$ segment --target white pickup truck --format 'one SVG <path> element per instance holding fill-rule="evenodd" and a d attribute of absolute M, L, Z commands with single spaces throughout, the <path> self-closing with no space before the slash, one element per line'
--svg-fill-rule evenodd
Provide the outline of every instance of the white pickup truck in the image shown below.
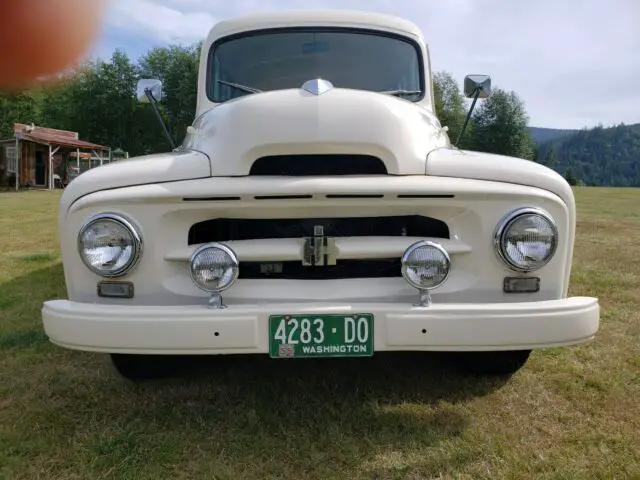
<path fill-rule="evenodd" d="M 45 302 L 42 311 L 44 329 L 52 342 L 65 348 L 109 353 L 119 373 L 133 380 L 168 374 L 176 354 L 260 354 L 276 359 L 319 357 L 362 357 L 390 351 L 457 351 L 462 365 L 477 373 L 513 373 L 525 364 L 532 349 L 579 344 L 593 339 L 599 327 L 598 298 L 568 296 L 577 213 L 571 188 L 559 174 L 532 161 L 457 149 L 436 116 L 429 51 L 419 29 L 412 22 L 381 14 L 338 11 L 257 14 L 220 22 L 213 27 L 203 45 L 199 72 L 197 114 L 182 144 L 170 152 L 125 160 L 90 170 L 70 183 L 62 197 L 59 214 L 60 241 L 68 298 Z M 475 100 L 490 95 L 490 78 L 476 75 L 465 77 L 465 94 Z M 162 98 L 162 83 L 151 79 L 139 83 L 139 98 L 153 105 Z"/>

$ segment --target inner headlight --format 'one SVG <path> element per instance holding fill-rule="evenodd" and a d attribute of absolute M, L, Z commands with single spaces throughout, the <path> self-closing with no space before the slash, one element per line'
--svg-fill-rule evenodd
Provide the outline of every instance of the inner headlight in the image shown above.
<path fill-rule="evenodd" d="M 555 253 L 558 243 L 558 230 L 552 217 L 545 211 L 535 208 L 524 208 L 512 212 L 502 219 L 495 232 L 495 245 L 499 258 L 512 270 L 525 273 L 537 270 L 549 262 Z"/>
<path fill-rule="evenodd" d="M 424 240 L 415 243 L 409 246 L 404 253 L 401 260 L 401 272 L 403 277 L 410 285 L 419 290 L 424 291 L 436 288 L 442 284 L 447 279 L 450 269 L 450 258 L 447 252 L 440 244 Z"/>
<path fill-rule="evenodd" d="M 237 280 L 239 273 L 239 263 L 237 257 L 233 251 L 225 245 L 217 243 L 209 243 L 198 248 L 192 255 L 190 261 L 190 271 L 192 280 L 197 287 L 207 292 L 218 293 L 230 287 Z"/>
<path fill-rule="evenodd" d="M 106 213 L 97 215 L 89 219 L 80 230 L 78 236 L 78 251 L 84 263 L 92 272 L 104 277 L 114 277 L 123 276 L 135 266 L 142 252 L 142 241 L 139 232 L 129 220 L 117 214 Z"/>

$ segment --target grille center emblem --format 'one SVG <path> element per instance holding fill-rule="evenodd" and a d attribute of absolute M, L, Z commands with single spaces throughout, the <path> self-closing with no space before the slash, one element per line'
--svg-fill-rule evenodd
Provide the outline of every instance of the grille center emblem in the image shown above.
<path fill-rule="evenodd" d="M 335 238 L 324 236 L 324 227 L 321 225 L 314 225 L 314 236 L 304 238 L 303 255 L 302 262 L 304 266 L 328 266 L 337 264 L 337 250 L 335 244 Z"/>
<path fill-rule="evenodd" d="M 322 79 L 312 79 L 314 80 L 309 80 L 304 83 L 301 88 L 304 90 L 317 96 L 327 92 L 333 88 L 332 83 L 326 80 Z"/>

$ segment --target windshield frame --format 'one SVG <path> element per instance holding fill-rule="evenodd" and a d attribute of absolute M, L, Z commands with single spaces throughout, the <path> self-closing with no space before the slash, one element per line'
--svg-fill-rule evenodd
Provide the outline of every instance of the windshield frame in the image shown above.
<path fill-rule="evenodd" d="M 373 28 L 338 26 L 291 26 L 266 28 L 244 31 L 225 36 L 217 39 L 211 44 L 207 57 L 205 83 L 206 98 L 213 103 L 221 104 L 235 99 L 226 100 L 213 97 L 214 86 L 212 80 L 214 57 L 217 48 L 223 44 L 237 39 L 274 33 L 304 32 L 341 33 L 356 33 L 389 38 L 407 43 L 415 50 L 418 62 L 420 95 L 412 99 L 402 98 L 413 103 L 421 103 L 427 95 L 427 89 L 425 75 L 425 62 L 424 53 L 419 43 L 410 36 Z M 284 89 L 269 90 L 265 92 L 286 90 Z"/>

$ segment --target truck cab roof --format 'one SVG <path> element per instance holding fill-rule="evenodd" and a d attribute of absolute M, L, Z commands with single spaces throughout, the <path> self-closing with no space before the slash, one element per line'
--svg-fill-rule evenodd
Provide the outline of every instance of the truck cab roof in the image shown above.
<path fill-rule="evenodd" d="M 220 21 L 210 29 L 206 44 L 210 44 L 222 37 L 246 31 L 293 26 L 327 26 L 363 28 L 369 28 L 409 35 L 421 40 L 422 36 L 420 29 L 411 21 L 392 15 L 366 11 L 344 10 L 297 10 L 255 13 L 240 16 Z"/>

